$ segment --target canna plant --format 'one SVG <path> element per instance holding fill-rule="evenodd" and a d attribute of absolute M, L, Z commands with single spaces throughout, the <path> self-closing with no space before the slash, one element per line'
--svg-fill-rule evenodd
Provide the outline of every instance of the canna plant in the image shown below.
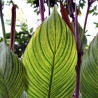
<path fill-rule="evenodd" d="M 88 48 L 87 52 L 84 54 L 83 46 L 84 44 L 85 31 L 88 13 L 89 10 L 92 3 L 96 1 L 97 0 L 88 0 L 88 7 L 83 31 L 78 25 L 77 11 L 76 4 L 75 7 L 75 21 L 73 21 L 74 26 L 71 25 L 70 19 L 69 19 L 66 11 L 61 1 L 60 2 L 62 18 L 61 17 L 54 6 L 53 11 L 51 15 L 45 21 L 44 18 L 44 0 L 39 0 L 41 19 L 42 23 L 32 37 L 23 55 L 23 63 L 13 52 L 14 48 L 15 32 L 16 10 L 15 4 L 14 6 L 13 4 L 12 11 L 12 16 L 10 48 L 7 47 L 7 44 L 5 36 L 5 31 L 2 12 L 2 4 L 1 0 L 0 1 L 0 9 L 1 25 L 2 23 L 4 41 L 0 43 L 0 98 L 26 98 L 24 97 L 33 98 L 72 98 L 75 94 L 75 98 L 79 98 L 79 94 L 80 92 L 83 98 L 98 98 L 98 54 L 97 56 L 98 50 L 98 33 L 96 36 L 93 40 Z M 49 12 L 50 14 L 50 9 Z M 25 91 L 24 93 L 22 92 Z"/>

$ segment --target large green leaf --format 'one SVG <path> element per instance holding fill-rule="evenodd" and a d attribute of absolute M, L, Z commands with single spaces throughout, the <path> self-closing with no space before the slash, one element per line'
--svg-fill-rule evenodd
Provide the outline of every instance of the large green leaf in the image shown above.
<path fill-rule="evenodd" d="M 81 80 L 80 85 L 80 90 L 82 94 L 82 97 L 85 98 L 98 98 L 98 34 L 92 42 L 87 52 L 83 57 L 83 61 L 81 67 L 81 79 L 80 82 Z"/>
<path fill-rule="evenodd" d="M 28 45 L 24 54 L 23 61 L 27 71 L 26 78 L 28 81 L 26 82 L 28 97 L 31 98 L 39 98 L 37 97 L 44 98 L 62 98 L 60 97 L 69 98 L 73 94 L 75 87 L 75 81 L 76 75 L 75 68 L 77 61 L 77 53 L 75 40 L 71 32 L 71 31 L 62 19 L 57 12 L 55 8 L 54 9 L 54 10 L 50 17 L 41 24 L 41 25 L 31 39 Z"/>
<path fill-rule="evenodd" d="M 5 44 L 6 43 L 2 42 L 0 44 L 0 98 L 20 98 L 21 94 L 22 94 L 24 89 L 23 86 L 22 76 L 23 72 L 23 65 L 16 55 L 11 52 Z"/>

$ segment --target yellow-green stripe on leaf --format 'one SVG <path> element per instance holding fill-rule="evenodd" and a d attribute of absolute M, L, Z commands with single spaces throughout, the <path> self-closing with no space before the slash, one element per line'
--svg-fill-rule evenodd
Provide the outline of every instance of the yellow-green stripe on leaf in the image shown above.
<path fill-rule="evenodd" d="M 89 48 L 85 55 L 83 56 L 83 60 L 81 66 L 81 70 L 80 85 L 80 90 L 82 94 L 82 98 L 98 98 L 98 33 L 97 35 L 91 43 Z"/>
<path fill-rule="evenodd" d="M 22 94 L 24 89 L 23 84 L 22 75 L 23 77 L 23 65 L 16 55 L 9 50 L 7 46 L 6 46 L 4 42 L 1 42 L 0 45 L 0 98 L 20 98 L 21 94 Z"/>
<path fill-rule="evenodd" d="M 77 53 L 75 40 L 70 29 L 69 28 L 62 19 L 57 12 L 55 8 L 54 8 L 53 12 L 48 19 L 45 20 L 38 29 L 31 39 L 28 45 L 24 54 L 23 61 L 24 64 L 26 68 L 27 74 L 26 72 L 25 76 L 27 80 L 26 85 L 27 93 L 29 98 L 67 98 L 71 97 L 75 89 L 75 81 L 76 75 L 75 68 L 77 61 Z"/>

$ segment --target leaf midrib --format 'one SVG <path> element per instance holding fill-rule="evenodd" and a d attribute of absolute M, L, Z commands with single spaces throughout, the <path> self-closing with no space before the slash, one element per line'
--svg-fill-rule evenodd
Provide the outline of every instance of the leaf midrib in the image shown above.
<path fill-rule="evenodd" d="M 50 81 L 49 90 L 48 94 L 48 98 L 50 98 L 51 92 L 52 81 L 53 77 L 54 65 L 55 60 L 56 48 L 56 15 L 54 10 L 54 20 L 55 32 L 54 45 L 53 60 L 53 64 L 51 72 Z"/>

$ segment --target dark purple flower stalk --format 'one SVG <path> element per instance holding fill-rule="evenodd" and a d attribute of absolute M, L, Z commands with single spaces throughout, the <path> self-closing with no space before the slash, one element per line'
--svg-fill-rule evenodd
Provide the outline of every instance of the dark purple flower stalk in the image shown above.
<path fill-rule="evenodd" d="M 79 38 L 78 25 L 78 21 L 77 8 L 75 3 L 75 35 L 77 47 L 78 50 L 80 50 L 79 45 Z"/>
<path fill-rule="evenodd" d="M 41 22 L 45 21 L 44 20 L 44 0 L 39 0 L 39 5 L 41 17 Z"/>
<path fill-rule="evenodd" d="M 82 47 L 82 42 L 81 43 L 80 45 L 79 42 L 80 38 L 79 40 L 78 26 L 77 13 L 76 2 L 75 4 L 75 33 L 77 48 L 78 56 L 77 67 L 76 74 L 77 72 L 76 79 L 76 87 L 75 94 L 75 98 L 79 98 L 79 94 L 80 82 L 80 70 L 81 60 L 82 54 L 82 50 L 81 45 Z M 82 35 L 82 40 L 80 40 L 83 41 L 83 38 L 85 31 L 87 20 L 89 10 L 92 3 L 96 1 L 97 0 L 88 0 L 88 6 L 85 20 L 84 25 L 84 27 Z"/>
<path fill-rule="evenodd" d="M 77 48 L 78 57 L 76 69 L 77 69 L 76 72 L 76 87 L 75 94 L 75 98 L 79 98 L 79 94 L 80 82 L 80 69 L 81 61 L 82 53 L 80 48 L 79 39 L 80 41 L 79 37 L 78 26 L 78 18 L 77 11 L 76 2 L 75 4 L 75 35 Z"/>
<path fill-rule="evenodd" d="M 85 32 L 87 21 L 89 11 L 92 3 L 94 3 L 96 1 L 98 1 L 98 0 L 88 0 L 88 5 L 86 15 L 85 19 L 84 26 L 81 39 L 81 46 L 82 48 L 83 41 L 83 37 Z"/>
<path fill-rule="evenodd" d="M 67 0 L 68 9 L 70 16 L 73 12 L 72 4 L 73 0 Z"/>
<path fill-rule="evenodd" d="M 11 30 L 10 43 L 10 48 L 13 52 L 14 51 L 14 47 L 15 35 L 15 30 L 16 18 L 16 7 L 13 3 L 12 9 L 12 13 L 11 24 Z"/>
<path fill-rule="evenodd" d="M 75 94 L 75 98 L 79 98 L 79 94 L 80 84 L 80 70 L 81 60 L 81 56 L 82 58 L 81 52 L 78 52 L 78 59 L 77 64 L 76 77 L 76 85 Z"/>
<path fill-rule="evenodd" d="M 67 0 L 67 4 L 70 17 L 71 17 L 73 22 L 74 22 L 75 18 L 74 17 L 72 4 L 73 2 L 73 0 Z"/>

